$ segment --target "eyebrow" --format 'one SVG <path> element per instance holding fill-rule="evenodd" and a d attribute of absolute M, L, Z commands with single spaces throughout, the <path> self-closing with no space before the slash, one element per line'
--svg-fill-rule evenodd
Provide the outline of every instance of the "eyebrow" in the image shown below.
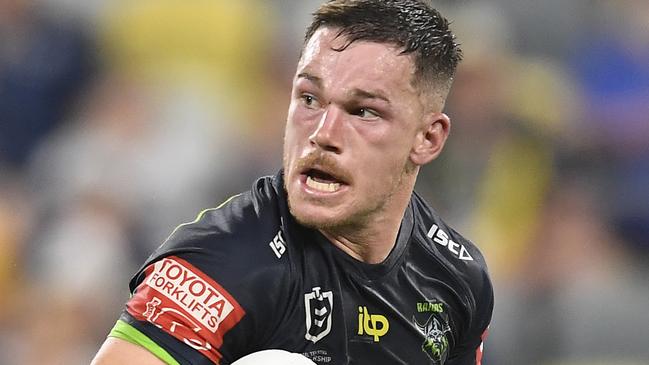
<path fill-rule="evenodd" d="M 376 91 L 369 91 L 357 88 L 354 88 L 351 92 L 352 96 L 363 99 L 378 99 L 390 104 L 390 100 L 384 93 L 378 90 Z M 322 78 L 313 75 L 306 72 L 302 72 L 297 75 L 298 79 L 302 78 L 314 83 L 317 87 L 322 88 L 323 82 Z"/>
<path fill-rule="evenodd" d="M 356 88 L 352 90 L 352 95 L 359 98 L 366 99 L 376 99 L 381 100 L 389 104 L 390 104 L 390 101 L 388 97 L 384 95 L 381 91 L 376 91 L 372 92 Z"/>
<path fill-rule="evenodd" d="M 309 81 L 314 83 L 320 88 L 321 88 L 323 83 L 322 78 L 312 75 L 306 72 L 301 72 L 303 73 L 299 73 L 297 76 L 298 79 L 303 78 Z"/>

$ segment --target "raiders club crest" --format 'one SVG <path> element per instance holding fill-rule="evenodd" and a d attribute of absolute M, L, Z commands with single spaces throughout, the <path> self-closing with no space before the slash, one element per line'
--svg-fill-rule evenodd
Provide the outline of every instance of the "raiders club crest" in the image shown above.
<path fill-rule="evenodd" d="M 413 320 L 419 331 L 425 336 L 425 340 L 422 346 L 422 351 L 432 360 L 434 365 L 444 364 L 448 355 L 449 345 L 447 335 L 451 330 L 447 323 L 442 320 L 439 315 L 433 313 L 423 325 L 418 323 L 416 319 L 413 316 Z"/>
<path fill-rule="evenodd" d="M 304 295 L 306 318 L 306 332 L 305 337 L 306 339 L 315 343 L 325 337 L 331 331 L 333 303 L 333 291 L 322 292 L 320 287 L 314 287 L 311 292 Z"/>

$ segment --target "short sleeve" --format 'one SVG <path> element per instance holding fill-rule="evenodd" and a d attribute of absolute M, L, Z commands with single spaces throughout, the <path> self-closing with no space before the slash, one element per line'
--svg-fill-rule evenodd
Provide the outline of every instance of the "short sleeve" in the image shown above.
<path fill-rule="evenodd" d="M 223 355 L 219 350 L 223 344 L 223 336 L 231 330 L 245 316 L 245 311 L 233 296 L 218 283 L 198 268 L 177 256 L 167 256 L 149 265 L 144 271 L 143 278 L 126 305 L 126 320 L 146 334 L 162 332 L 178 341 L 171 341 L 163 336 L 158 336 L 164 346 L 177 353 L 184 353 L 187 347 L 198 352 L 215 364 L 219 364 Z M 138 325 L 139 321 L 148 325 Z"/>
<path fill-rule="evenodd" d="M 280 228 L 280 220 L 271 205 L 254 205 L 246 194 L 217 208 L 204 211 L 192 222 L 179 226 L 166 241 L 147 261 L 130 282 L 131 295 L 118 322 L 125 330 L 114 334 L 148 349 L 157 356 L 165 353 L 180 364 L 228 364 L 239 357 L 256 350 L 273 334 L 279 320 L 266 318 L 269 308 L 275 309 L 282 319 L 283 304 L 277 302 L 290 288 L 290 265 L 286 259 L 280 261 L 269 245 Z"/>

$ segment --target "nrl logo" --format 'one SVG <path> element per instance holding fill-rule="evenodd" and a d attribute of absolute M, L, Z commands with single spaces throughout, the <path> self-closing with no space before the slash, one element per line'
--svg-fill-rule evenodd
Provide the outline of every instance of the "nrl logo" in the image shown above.
<path fill-rule="evenodd" d="M 306 339 L 315 343 L 329 334 L 331 327 L 331 321 L 333 305 L 333 295 L 332 291 L 322 292 L 320 287 L 314 287 L 311 292 L 304 295 L 306 318 L 306 332 L 305 337 Z"/>
<path fill-rule="evenodd" d="M 448 354 L 449 344 L 446 334 L 451 331 L 450 326 L 439 321 L 436 315 L 431 315 L 424 325 L 420 325 L 413 316 L 413 320 L 419 331 L 425 336 L 425 340 L 422 346 L 422 351 L 428 355 L 435 365 L 440 365 L 444 363 Z"/>

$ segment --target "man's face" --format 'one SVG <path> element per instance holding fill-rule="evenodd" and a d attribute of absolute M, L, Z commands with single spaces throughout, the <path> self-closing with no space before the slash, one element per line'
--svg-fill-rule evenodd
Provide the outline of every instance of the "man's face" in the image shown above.
<path fill-rule="evenodd" d="M 424 110 L 419 94 L 411 82 L 415 70 L 410 56 L 399 55 L 399 50 L 390 45 L 371 42 L 355 42 L 343 51 L 332 50 L 346 44 L 346 38 L 336 38 L 337 30 L 325 27 L 318 30 L 306 45 L 296 71 L 285 133 L 284 148 L 285 183 L 292 213 L 301 224 L 322 229 L 383 222 L 386 216 L 401 214 L 393 201 L 396 196 L 409 196 L 414 182 L 415 166 L 410 159 L 411 152 L 424 127 L 422 121 Z"/>

